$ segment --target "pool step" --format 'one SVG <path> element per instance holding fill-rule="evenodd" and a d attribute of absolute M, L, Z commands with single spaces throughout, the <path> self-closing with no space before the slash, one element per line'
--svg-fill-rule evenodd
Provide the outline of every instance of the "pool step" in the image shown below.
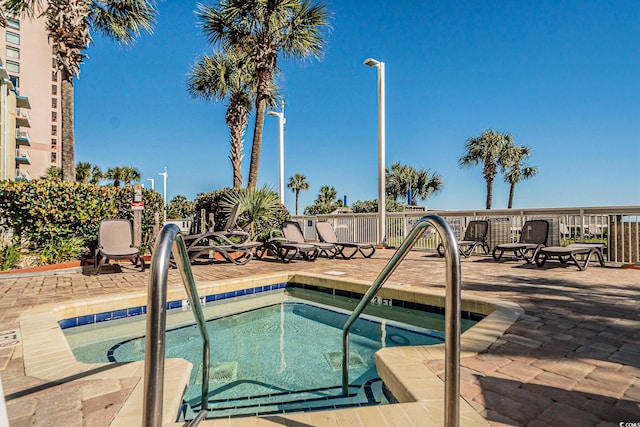
<path fill-rule="evenodd" d="M 209 399 L 209 418 L 217 418 L 266 415 L 283 413 L 304 412 L 360 406 L 366 406 L 380 404 L 382 397 L 382 382 L 379 378 L 367 381 L 364 385 L 349 387 L 349 396 L 342 396 L 342 390 L 340 386 L 293 392 L 281 392 L 244 398 L 236 398 L 224 400 Z M 186 410 L 184 416 L 186 420 L 190 419 L 199 411 L 200 407 L 199 403 Z"/>

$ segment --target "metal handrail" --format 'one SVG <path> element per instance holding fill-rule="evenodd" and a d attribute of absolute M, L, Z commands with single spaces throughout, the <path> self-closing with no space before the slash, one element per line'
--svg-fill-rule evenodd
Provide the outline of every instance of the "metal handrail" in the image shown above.
<path fill-rule="evenodd" d="M 176 224 L 166 224 L 161 231 L 155 246 L 151 263 L 148 293 L 146 334 L 145 355 L 143 426 L 148 427 L 162 427 L 164 371 L 166 327 L 167 281 L 170 256 L 172 252 L 181 277 L 203 341 L 203 370 L 201 411 L 193 422 L 202 420 L 208 411 L 209 371 L 209 339 L 206 329 L 205 319 L 190 266 L 184 238 Z"/>
<path fill-rule="evenodd" d="M 450 227 L 444 219 L 436 215 L 426 215 L 419 219 L 402 244 L 384 268 L 367 292 L 360 301 L 343 327 L 342 390 L 344 396 L 348 395 L 348 340 L 350 328 L 386 281 L 422 234 L 425 228 L 433 226 L 442 238 L 445 251 L 446 276 L 445 315 L 445 412 L 444 425 L 450 427 L 457 427 L 459 423 L 460 370 L 461 290 L 460 256 L 456 239 Z"/>

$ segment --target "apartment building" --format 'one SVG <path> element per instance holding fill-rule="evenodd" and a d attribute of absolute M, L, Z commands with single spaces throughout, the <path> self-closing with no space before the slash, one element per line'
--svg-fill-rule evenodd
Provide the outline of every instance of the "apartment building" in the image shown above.
<path fill-rule="evenodd" d="M 16 100 L 17 136 L 20 136 L 20 144 L 16 151 L 15 178 L 38 178 L 44 176 L 48 168 L 52 166 L 61 167 L 61 149 L 60 138 L 61 132 L 60 77 L 56 69 L 55 56 L 49 42 L 44 20 L 36 19 L 8 17 L 6 27 L 0 27 L 0 56 L 10 82 L 17 94 Z M 25 129 L 28 120 L 30 128 Z"/>

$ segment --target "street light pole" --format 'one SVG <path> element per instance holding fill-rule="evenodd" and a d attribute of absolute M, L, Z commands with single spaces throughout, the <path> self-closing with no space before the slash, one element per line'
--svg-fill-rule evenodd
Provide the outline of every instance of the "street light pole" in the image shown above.
<path fill-rule="evenodd" d="M 279 139 L 279 189 L 280 201 L 284 206 L 284 127 L 286 120 L 284 116 L 284 101 L 282 101 L 281 106 L 281 112 L 268 111 L 268 115 L 278 117 Z"/>
<path fill-rule="evenodd" d="M 151 181 L 151 190 L 155 190 L 154 185 L 155 180 L 152 178 L 148 178 L 147 180 Z"/>
<path fill-rule="evenodd" d="M 164 217 L 163 223 L 166 223 L 167 217 L 167 208 L 166 210 L 167 204 L 166 199 L 167 179 L 168 175 L 167 171 L 167 167 L 165 165 L 163 173 L 158 173 L 158 175 L 163 176 L 163 219 Z"/>
<path fill-rule="evenodd" d="M 363 64 L 372 67 L 377 67 L 378 71 L 378 211 L 379 215 L 378 232 L 378 240 L 381 244 L 385 244 L 386 234 L 386 207 L 385 158 L 385 63 L 368 57 Z"/>

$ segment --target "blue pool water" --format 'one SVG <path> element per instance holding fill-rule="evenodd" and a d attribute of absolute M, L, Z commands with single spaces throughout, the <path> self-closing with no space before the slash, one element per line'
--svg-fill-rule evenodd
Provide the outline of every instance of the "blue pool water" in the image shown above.
<path fill-rule="evenodd" d="M 314 398 L 340 395 L 342 352 L 342 329 L 355 302 L 348 298 L 330 297 L 335 306 L 327 305 L 326 297 L 310 298 L 308 291 L 297 291 L 304 299 L 290 297 L 282 302 L 208 320 L 207 326 L 211 342 L 209 385 L 211 406 L 248 406 L 247 401 L 259 401 L 264 406 L 285 396 L 294 394 L 297 401 Z M 382 347 L 437 344 L 443 342 L 443 331 L 423 328 L 367 314 L 354 324 L 350 332 L 349 361 L 349 383 L 355 390 L 354 394 L 378 380 L 373 354 Z M 184 358 L 193 364 L 190 382 L 184 398 L 189 407 L 196 409 L 200 401 L 202 374 L 202 342 L 195 323 L 167 330 L 166 340 L 166 358 Z M 127 338 L 106 339 L 89 345 L 75 345 L 73 350 L 77 360 L 85 362 L 124 362 L 144 359 L 145 337 L 140 335 Z M 414 324 L 442 324 L 442 315 L 421 312 L 411 313 L 404 309 L 397 317 L 412 319 Z M 465 329 L 475 322 L 465 321 Z M 249 412 L 265 413 L 252 408 Z M 381 311 L 393 312 L 389 307 Z"/>

